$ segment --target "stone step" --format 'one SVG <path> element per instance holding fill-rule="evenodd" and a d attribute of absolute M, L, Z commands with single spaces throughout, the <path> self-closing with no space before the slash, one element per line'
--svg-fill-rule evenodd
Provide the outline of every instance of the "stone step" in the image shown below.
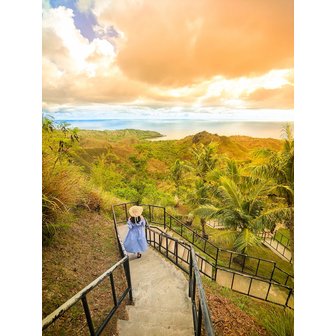
<path fill-rule="evenodd" d="M 176 306 L 175 309 L 169 309 L 162 307 L 163 308 L 158 308 L 153 311 L 153 309 L 141 309 L 134 306 L 127 306 L 129 321 L 142 321 L 143 323 L 179 329 L 180 328 L 190 328 L 193 324 L 192 311 L 191 306 L 187 309 L 182 309 Z"/>
<path fill-rule="evenodd" d="M 135 297 L 134 302 L 135 306 L 148 309 L 154 309 L 152 310 L 159 309 L 164 306 L 168 310 L 173 310 L 177 308 L 175 307 L 180 307 L 181 310 L 186 309 L 191 305 L 190 301 L 187 297 L 179 296 L 172 292 L 171 295 L 164 295 L 159 292 L 154 295 L 147 296 L 143 295 L 142 297 L 136 298 Z"/>
<path fill-rule="evenodd" d="M 133 335 L 140 336 L 191 336 L 195 334 L 193 328 L 180 328 L 165 326 L 164 325 L 160 326 L 155 325 L 147 323 L 143 323 L 141 320 L 134 321 L 118 320 L 118 329 L 119 335 L 126 336 L 135 336 Z"/>

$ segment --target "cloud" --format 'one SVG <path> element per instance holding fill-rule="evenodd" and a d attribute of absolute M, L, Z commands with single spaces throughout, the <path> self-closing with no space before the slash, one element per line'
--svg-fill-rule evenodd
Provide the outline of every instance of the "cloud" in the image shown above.
<path fill-rule="evenodd" d="M 168 0 L 148 1 L 117 0 L 109 2 L 96 0 L 94 10 L 100 23 L 113 25 L 119 30 L 123 32 L 125 37 L 124 41 L 119 40 L 118 63 L 124 73 L 129 77 L 157 85 L 178 86 L 185 85 L 193 81 L 220 75 L 229 78 L 260 75 L 274 69 L 289 68 L 293 66 L 293 0 L 260 0 L 256 1 L 238 0 L 197 0 L 175 1 Z"/>
<path fill-rule="evenodd" d="M 294 86 L 289 84 L 275 89 L 267 89 L 261 88 L 256 90 L 246 97 L 243 98 L 248 102 L 249 106 L 254 107 L 261 108 L 259 107 L 268 108 L 273 108 L 290 109 L 294 108 Z"/>
<path fill-rule="evenodd" d="M 78 0 L 78 2 L 76 3 L 78 10 L 82 12 L 86 12 L 90 10 L 93 6 L 94 2 L 94 0 Z"/>
<path fill-rule="evenodd" d="M 287 0 L 229 1 L 202 0 L 170 1 L 121 0 L 107 1 L 78 1 L 81 10 L 96 14 L 97 24 L 92 28 L 97 37 L 92 40 L 85 38 L 75 24 L 75 14 L 73 10 L 65 7 L 50 8 L 46 6 L 43 11 L 43 107 L 48 108 L 59 106 L 79 106 L 91 104 L 132 104 L 152 106 L 190 106 L 194 109 L 201 106 L 220 106 L 224 108 L 288 108 L 293 106 L 293 59 L 292 2 Z"/>

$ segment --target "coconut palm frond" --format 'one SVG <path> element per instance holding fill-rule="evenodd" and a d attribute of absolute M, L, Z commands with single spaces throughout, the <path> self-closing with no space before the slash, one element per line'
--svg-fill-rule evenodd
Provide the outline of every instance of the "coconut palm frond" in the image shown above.
<path fill-rule="evenodd" d="M 257 158 L 268 158 L 275 154 L 273 150 L 265 148 L 259 148 L 261 149 L 256 149 L 252 151 L 252 157 Z"/>
<path fill-rule="evenodd" d="M 250 230 L 246 228 L 245 227 L 238 235 L 235 241 L 234 240 L 233 248 L 234 250 L 240 253 L 245 253 L 248 248 L 248 247 L 253 246 L 260 245 L 260 239 Z"/>
<path fill-rule="evenodd" d="M 266 227 L 270 227 L 271 224 L 276 222 L 277 221 L 287 221 L 290 217 L 292 208 L 288 207 L 280 207 L 276 208 L 265 211 L 259 216 L 255 219 L 255 225 L 265 226 Z"/>
<path fill-rule="evenodd" d="M 251 200 L 249 206 L 249 213 L 251 213 L 254 208 L 255 203 L 261 200 L 261 198 L 269 193 L 271 188 L 269 180 L 267 180 L 263 183 L 259 183 L 250 194 L 250 198 Z"/>
<path fill-rule="evenodd" d="M 285 191 L 289 193 L 293 198 L 294 196 L 294 191 L 290 186 L 286 185 L 280 185 L 280 184 L 275 186 L 271 188 L 270 187 L 270 192 L 277 191 L 281 194 L 281 192 Z"/>
<path fill-rule="evenodd" d="M 219 210 L 219 209 L 211 205 L 205 205 L 199 207 L 193 211 L 192 212 L 193 214 L 202 218 L 213 218 L 213 217 Z"/>
<path fill-rule="evenodd" d="M 241 195 L 239 189 L 235 183 L 235 182 L 227 178 L 222 178 L 221 181 L 222 187 L 225 189 L 226 193 L 226 194 L 231 201 L 231 203 L 235 204 L 236 207 L 239 208 L 241 207 Z"/>

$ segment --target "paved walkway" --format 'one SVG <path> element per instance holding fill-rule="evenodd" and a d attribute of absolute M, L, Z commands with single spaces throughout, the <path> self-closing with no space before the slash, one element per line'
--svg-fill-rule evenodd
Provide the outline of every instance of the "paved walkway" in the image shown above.
<path fill-rule="evenodd" d="M 241 293 L 251 295 L 257 298 L 264 299 L 266 298 L 272 302 L 285 305 L 289 291 L 280 286 L 275 283 L 269 284 L 269 282 L 256 278 L 251 279 L 249 276 L 239 272 L 234 273 L 228 269 L 217 269 L 217 275 L 216 282 L 222 286 L 233 289 Z M 212 275 L 212 267 L 209 263 L 201 262 L 201 259 L 197 257 L 198 268 L 211 277 Z M 186 249 L 179 248 L 179 255 L 183 256 L 186 261 L 187 252 Z M 292 308 L 294 305 L 294 299 L 291 295 L 288 305 Z M 179 239 L 179 235 L 173 232 L 169 231 L 167 233 L 172 236 Z M 188 264 L 183 262 L 179 261 L 180 265 L 188 269 Z M 169 244 L 169 249 L 172 253 L 174 249 L 173 244 Z"/>
<path fill-rule="evenodd" d="M 192 304 L 188 296 L 188 282 L 182 271 L 173 265 L 170 261 L 166 260 L 150 247 L 145 253 L 143 253 L 141 258 L 137 259 L 134 254 L 130 254 L 130 258 L 131 278 L 133 290 L 134 305 L 127 306 L 129 316 L 129 320 L 118 320 L 118 330 L 120 336 L 174 336 L 189 336 L 193 335 Z M 122 240 L 126 235 L 128 229 L 126 225 L 119 226 L 119 230 Z"/>
<path fill-rule="evenodd" d="M 292 257 L 291 251 L 279 242 L 274 239 L 270 238 L 265 238 L 265 240 L 263 240 L 263 243 L 272 250 L 272 251 L 283 259 L 287 261 L 290 261 Z"/>

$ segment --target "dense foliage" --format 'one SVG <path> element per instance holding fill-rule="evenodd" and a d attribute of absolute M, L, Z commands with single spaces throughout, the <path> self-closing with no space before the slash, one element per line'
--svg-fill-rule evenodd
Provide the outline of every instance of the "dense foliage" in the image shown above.
<path fill-rule="evenodd" d="M 283 141 L 272 139 L 257 139 L 245 137 L 227 137 L 202 132 L 181 140 L 167 141 L 149 141 L 148 139 L 159 136 L 157 132 L 134 130 L 110 131 L 84 131 L 70 128 L 65 124 L 56 125 L 51 119 L 43 119 L 43 228 L 44 238 L 49 239 L 58 227 L 63 225 L 65 216 L 69 216 L 74 208 L 85 207 L 93 211 L 108 210 L 114 201 L 132 201 L 157 204 L 168 207 L 174 214 L 194 219 L 201 224 L 203 236 L 206 236 L 206 220 L 217 220 L 228 228 L 234 242 L 233 247 L 238 251 L 248 253 L 248 247 L 258 244 L 257 233 L 266 228 L 271 228 L 278 222 L 291 223 L 289 219 L 293 206 L 293 140 L 289 128 Z"/>

